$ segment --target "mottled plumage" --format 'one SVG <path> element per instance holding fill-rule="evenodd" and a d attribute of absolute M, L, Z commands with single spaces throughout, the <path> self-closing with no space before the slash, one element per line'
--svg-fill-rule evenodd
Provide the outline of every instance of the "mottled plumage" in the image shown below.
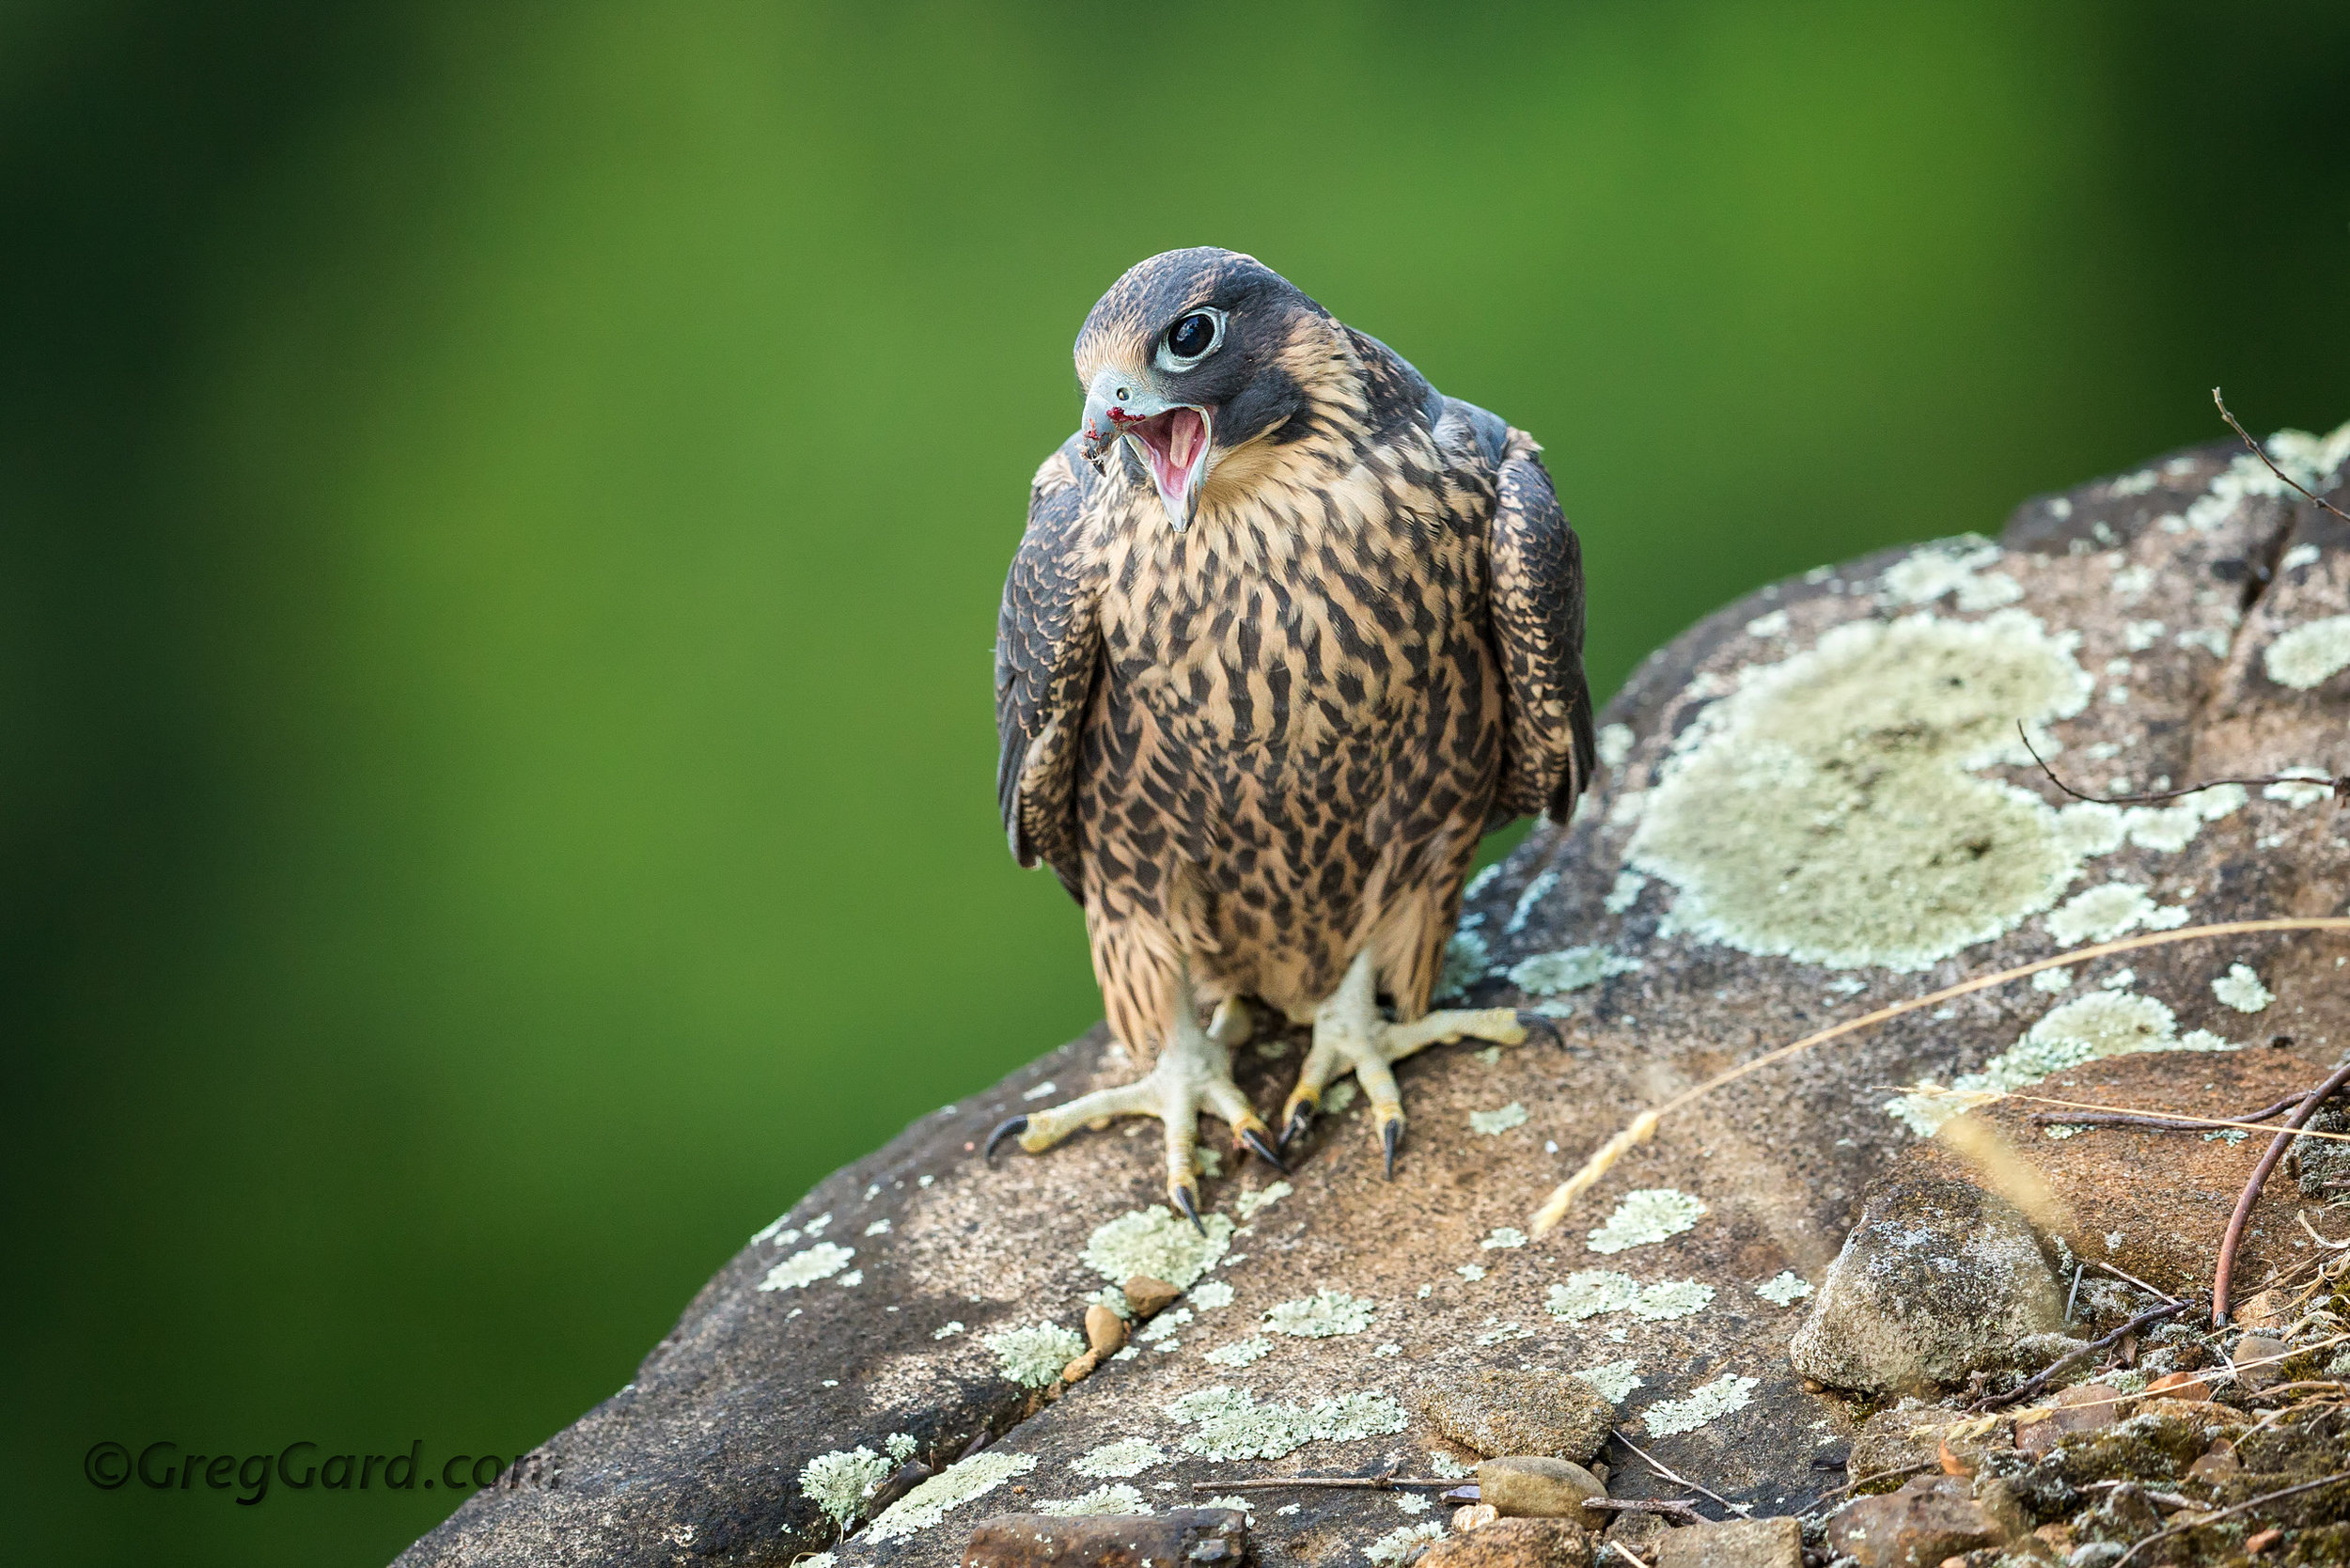
<path fill-rule="evenodd" d="M 1082 903 L 1112 1029 L 1147 1058 L 1197 1002 L 1252 996 L 1304 1022 L 1332 996 L 1360 952 L 1402 1021 L 1425 1012 L 1479 836 L 1512 816 L 1545 810 L 1563 819 L 1590 775 L 1592 751 L 1578 550 L 1531 438 L 1486 412 L 1438 393 L 1400 355 L 1341 323 L 1251 258 L 1200 248 L 1158 256 L 1129 272 L 1093 309 L 1075 346 L 1092 423 L 1042 463 L 1003 599 L 996 659 L 1001 808 L 1016 856 L 1047 863 Z M 1185 408 L 1205 425 L 1207 452 L 1184 483 Z M 1168 347 L 1203 340 L 1213 321 L 1215 350 L 1187 366 Z M 1149 421 L 1125 410 L 1173 409 Z"/>

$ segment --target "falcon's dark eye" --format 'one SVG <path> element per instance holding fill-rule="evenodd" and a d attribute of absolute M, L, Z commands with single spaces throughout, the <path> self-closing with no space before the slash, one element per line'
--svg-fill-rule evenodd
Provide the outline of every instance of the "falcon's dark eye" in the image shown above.
<path fill-rule="evenodd" d="M 1196 359 L 1208 353 L 1214 344 L 1216 334 L 1216 323 L 1213 318 L 1202 312 L 1193 312 L 1180 319 L 1168 332 L 1167 346 L 1173 355 L 1182 359 Z"/>

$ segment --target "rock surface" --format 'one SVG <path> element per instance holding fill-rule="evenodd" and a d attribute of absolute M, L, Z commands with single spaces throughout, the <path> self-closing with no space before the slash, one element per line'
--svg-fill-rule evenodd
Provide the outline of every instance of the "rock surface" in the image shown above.
<path fill-rule="evenodd" d="M 1555 1518 L 1505 1518 L 1435 1544 L 1418 1560 L 1419 1568 L 1591 1568 L 1595 1555 L 1592 1536 L 1576 1524 Z"/>
<path fill-rule="evenodd" d="M 1411 1402 L 1430 1383 L 1469 1387 L 1481 1372 L 1588 1383 L 1657 1460 L 1762 1516 L 1807 1509 L 1838 1476 L 1856 1414 L 1802 1383 L 1787 1346 L 1871 1183 L 1951 1107 L 1886 1087 L 1959 1083 L 2094 1103 L 2242 1111 L 2316 1079 L 2350 1041 L 2339 937 L 2254 933 L 2133 951 L 1917 1011 L 1750 1075 L 1669 1117 L 1544 1238 L 1527 1233 L 1541 1198 L 1640 1108 L 1835 1020 L 2130 931 L 2344 909 L 2350 846 L 2318 786 L 2133 810 L 2068 802 L 2013 744 L 2018 722 L 2077 787 L 2097 792 L 2333 761 L 2350 703 L 2350 528 L 2287 494 L 2237 449 L 2214 446 L 2023 508 L 2003 538 L 1888 552 L 1768 589 L 1703 621 L 1648 662 L 1603 714 L 1601 777 L 1570 827 L 1543 826 L 1471 894 L 1449 970 L 1472 1004 L 1545 1007 L 1558 1036 L 1504 1051 L 1439 1046 L 1402 1065 L 1410 1129 L 1391 1184 L 1360 1105 L 1323 1118 L 1283 1178 L 1235 1160 L 1206 1183 L 1208 1244 L 1161 1209 L 1149 1143 L 1112 1131 L 990 1169 L 977 1152 L 989 1126 L 1031 1102 L 1127 1080 L 1137 1065 L 1097 1031 L 933 1115 L 806 1196 L 709 1283 L 628 1385 L 531 1456 L 536 1483 L 479 1493 L 402 1557 L 409 1566 L 776 1564 L 830 1550 L 839 1567 L 955 1563 L 979 1518 L 1007 1510 L 1174 1508 L 1245 1477 L 1475 1463 Z M 2067 1247 L 2169 1288 L 2197 1274 L 2260 1143 L 2105 1128 L 2053 1138 L 2013 1100 L 1982 1111 L 2068 1205 Z M 1392 1568 L 1447 1527 L 1395 1493 L 1243 1492 L 1261 1560 Z M 1059 1382 L 1091 1301 L 1142 1273 L 1187 1293 L 1077 1386 Z M 2297 1258 L 2293 1183 L 2280 1180 L 2256 1214 L 2239 1275 L 2248 1291 Z M 1240 1081 L 1261 1106 L 1277 1104 L 1300 1060 L 1296 1035 L 1265 1036 L 1240 1053 Z M 2348 436 L 2277 449 L 2340 500 Z M 1622 1497 L 1686 1496 L 1611 1441 L 1609 1488 Z M 869 1523 L 870 1494 L 911 1459 L 938 1471 Z M 2108 1325 L 2131 1298 L 2091 1270 L 2076 1316 Z"/>
<path fill-rule="evenodd" d="M 1671 1530 L 1661 1539 L 1656 1568 L 1802 1568 L 1802 1531 L 1799 1523 L 1790 1516 L 1765 1519 L 1733 1521 Z"/>

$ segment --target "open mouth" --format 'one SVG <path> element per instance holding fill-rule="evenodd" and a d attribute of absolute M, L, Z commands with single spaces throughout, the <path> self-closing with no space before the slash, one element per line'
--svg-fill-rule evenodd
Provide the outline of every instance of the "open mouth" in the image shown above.
<path fill-rule="evenodd" d="M 1121 424 L 1121 432 L 1139 442 L 1172 525 L 1180 532 L 1188 526 L 1196 507 L 1198 487 L 1203 476 L 1210 444 L 1210 427 L 1204 413 L 1193 406 L 1179 406 L 1147 418 Z"/>

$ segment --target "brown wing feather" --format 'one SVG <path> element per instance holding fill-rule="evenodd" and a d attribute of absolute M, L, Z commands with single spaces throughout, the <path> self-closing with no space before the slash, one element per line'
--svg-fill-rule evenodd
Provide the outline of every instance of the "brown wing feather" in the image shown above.
<path fill-rule="evenodd" d="M 1593 771 L 1595 754 L 1590 698 L 1582 663 L 1584 589 L 1578 540 L 1564 515 L 1532 438 L 1512 428 L 1497 478 L 1496 509 L 1489 534 L 1492 624 L 1507 689 L 1507 741 L 1503 775 L 1492 813 L 1496 821 L 1543 811 L 1563 824 Z"/>
<path fill-rule="evenodd" d="M 1070 894 L 1083 902 L 1075 784 L 1079 740 L 1102 654 L 1093 576 L 1080 540 L 1083 516 L 1095 478 L 1073 436 L 1040 468 L 1032 487 L 1027 525 L 1008 576 L 1000 607 L 995 667 L 999 745 L 998 801 L 1012 853 L 1023 867 L 1047 862 Z"/>

